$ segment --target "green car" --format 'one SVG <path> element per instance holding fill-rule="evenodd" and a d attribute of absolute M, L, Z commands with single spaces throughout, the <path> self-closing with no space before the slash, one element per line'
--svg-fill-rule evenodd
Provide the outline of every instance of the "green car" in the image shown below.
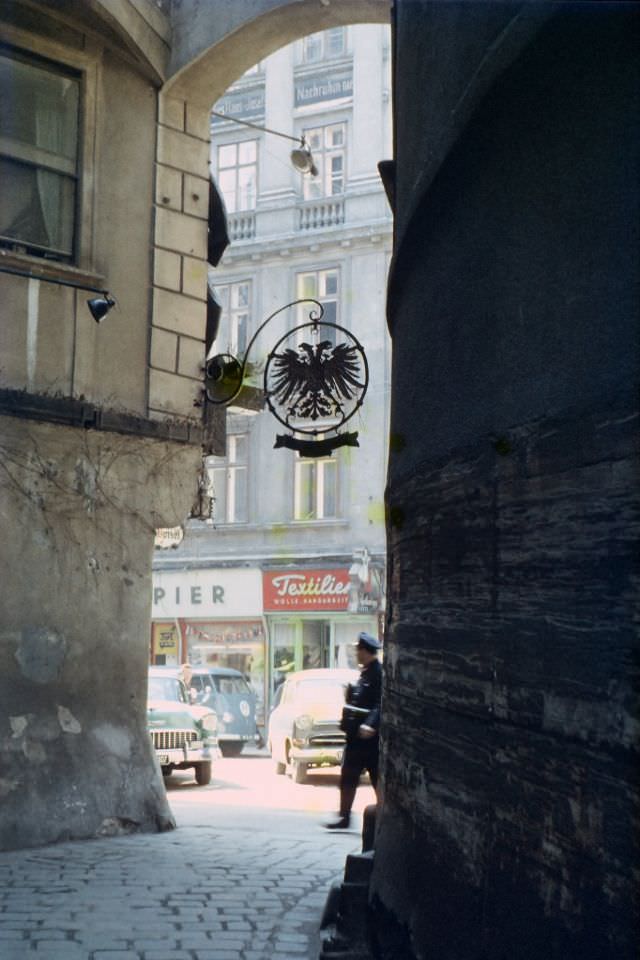
<path fill-rule="evenodd" d="M 151 667 L 149 671 L 147 716 L 150 734 L 163 776 L 168 776 L 175 770 L 194 768 L 196 782 L 200 785 L 206 785 L 211 781 L 212 760 L 220 756 L 217 736 L 218 722 L 216 714 L 209 708 L 191 705 L 178 669 L 169 667 Z"/>

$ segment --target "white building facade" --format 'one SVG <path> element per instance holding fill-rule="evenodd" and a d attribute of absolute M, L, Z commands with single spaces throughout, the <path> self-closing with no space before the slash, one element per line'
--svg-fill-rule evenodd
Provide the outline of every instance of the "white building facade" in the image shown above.
<path fill-rule="evenodd" d="M 226 205 L 231 244 L 209 280 L 223 313 L 212 353 L 243 357 L 259 325 L 290 302 L 310 297 L 323 304 L 324 319 L 348 330 L 365 348 L 370 384 L 362 407 L 347 427 L 358 432 L 358 447 L 340 447 L 325 457 L 309 458 L 289 449 L 274 449 L 275 438 L 284 429 L 266 410 L 258 412 L 231 405 L 227 411 L 227 457 L 206 459 L 212 497 L 212 516 L 191 520 L 179 547 L 155 552 L 151 661 L 209 663 L 236 667 L 248 675 L 266 712 L 275 688 L 288 670 L 353 663 L 353 640 L 362 628 L 381 637 L 385 576 L 384 490 L 388 441 L 390 346 L 385 320 L 385 288 L 391 250 L 391 216 L 376 165 L 391 156 L 389 28 L 382 25 L 359 25 L 328 30 L 283 48 L 246 73 L 213 108 L 211 168 Z M 258 388 L 266 356 L 282 335 L 307 319 L 311 304 L 280 311 L 253 342 L 247 360 Z M 280 133 L 303 139 L 312 153 L 318 176 L 300 173 L 289 160 L 294 143 Z"/>

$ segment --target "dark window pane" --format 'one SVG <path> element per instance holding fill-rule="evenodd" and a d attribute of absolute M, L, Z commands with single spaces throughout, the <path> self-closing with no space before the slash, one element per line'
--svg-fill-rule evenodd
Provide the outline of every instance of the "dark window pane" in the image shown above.
<path fill-rule="evenodd" d="M 69 257 L 73 251 L 73 235 L 75 200 L 75 180 L 58 174 L 18 163 L 8 159 L 0 159 L 0 180 L 2 187 L 0 194 L 0 236 L 30 246 L 52 249 Z"/>

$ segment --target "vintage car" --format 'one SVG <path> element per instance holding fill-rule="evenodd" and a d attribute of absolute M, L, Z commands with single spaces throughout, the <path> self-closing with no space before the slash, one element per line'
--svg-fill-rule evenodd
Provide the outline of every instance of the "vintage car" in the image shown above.
<path fill-rule="evenodd" d="M 207 785 L 211 781 L 212 760 L 220 756 L 217 738 L 218 719 L 212 708 L 190 704 L 188 693 L 177 668 L 157 666 L 149 669 L 147 714 L 149 730 L 163 775 L 168 777 L 173 770 L 194 769 L 196 782 L 200 785 Z"/>
<path fill-rule="evenodd" d="M 190 692 L 195 690 L 195 702 L 213 709 L 218 718 L 218 740 L 221 753 L 225 757 L 237 757 L 247 743 L 255 744 L 260 738 L 256 724 L 256 695 L 247 682 L 242 673 L 234 669 L 221 667 L 196 667 L 192 668 L 190 683 Z"/>
<path fill-rule="evenodd" d="M 346 737 L 339 727 L 348 683 L 357 683 L 358 671 L 325 668 L 305 670 L 289 674 L 277 696 L 276 703 L 269 720 L 268 733 L 268 745 L 278 774 L 289 773 L 297 783 L 305 783 L 309 768 L 341 765 Z"/>

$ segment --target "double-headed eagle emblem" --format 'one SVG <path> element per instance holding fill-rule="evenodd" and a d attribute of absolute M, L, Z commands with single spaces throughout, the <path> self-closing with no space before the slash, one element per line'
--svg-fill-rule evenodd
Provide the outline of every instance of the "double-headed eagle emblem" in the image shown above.
<path fill-rule="evenodd" d="M 271 397 L 287 410 L 288 417 L 315 420 L 341 416 L 346 401 L 351 401 L 364 385 L 359 376 L 361 363 L 357 350 L 354 346 L 343 343 L 334 345 L 330 340 L 325 340 L 317 344 L 302 342 L 296 350 L 288 348 L 272 357 L 273 367 Z"/>
<path fill-rule="evenodd" d="M 269 356 L 265 370 L 265 391 L 267 403 L 275 417 L 289 429 L 295 430 L 297 437 L 279 436 L 275 446 L 287 446 L 297 450 L 307 456 L 322 455 L 334 448 L 345 444 L 357 445 L 357 433 L 342 434 L 329 439 L 317 440 L 318 434 L 338 430 L 361 406 L 368 383 L 368 370 L 364 350 L 353 335 L 335 324 L 311 321 L 296 328 L 280 340 Z M 299 340 L 294 347 L 285 345 L 291 337 Z M 344 342 L 335 342 L 340 333 L 346 338 Z M 299 434 L 312 437 L 315 439 L 302 439 Z M 308 335 L 302 340 L 303 332 Z"/>

